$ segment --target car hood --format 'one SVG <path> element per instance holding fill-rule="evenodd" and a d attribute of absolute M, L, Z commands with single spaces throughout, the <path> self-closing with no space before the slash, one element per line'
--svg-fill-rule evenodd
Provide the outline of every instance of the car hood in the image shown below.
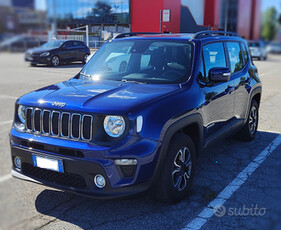
<path fill-rule="evenodd" d="M 48 86 L 25 95 L 21 97 L 18 101 L 19 104 L 44 108 L 55 109 L 61 109 L 69 111 L 79 111 L 106 114 L 117 114 L 124 115 L 134 108 L 144 103 L 173 92 L 180 89 L 179 84 L 171 85 L 141 84 L 128 82 L 108 81 L 85 81 L 78 79 L 71 79 L 71 80 Z"/>
<path fill-rule="evenodd" d="M 26 51 L 26 53 L 31 54 L 40 54 L 44 52 L 49 52 L 55 50 L 54 48 L 46 48 L 42 47 L 38 47 L 36 48 L 30 49 Z"/>

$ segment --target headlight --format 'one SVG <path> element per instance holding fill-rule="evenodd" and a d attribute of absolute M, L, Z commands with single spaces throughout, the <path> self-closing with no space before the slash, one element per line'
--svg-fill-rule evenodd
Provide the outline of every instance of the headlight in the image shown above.
<path fill-rule="evenodd" d="M 26 107 L 21 105 L 19 105 L 18 108 L 18 117 L 20 122 L 24 124 L 25 122 L 25 111 Z"/>
<path fill-rule="evenodd" d="M 119 137 L 124 133 L 125 129 L 125 121 L 123 117 L 119 116 L 106 116 L 104 120 L 104 128 L 107 134 L 112 137 Z"/>
<path fill-rule="evenodd" d="M 43 56 L 49 56 L 50 53 L 49 52 L 45 52 L 39 55 L 42 57 Z"/>

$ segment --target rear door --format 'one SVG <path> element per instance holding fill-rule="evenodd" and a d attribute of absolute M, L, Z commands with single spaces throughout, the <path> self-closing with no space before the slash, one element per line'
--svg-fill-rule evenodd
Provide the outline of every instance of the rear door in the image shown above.
<path fill-rule="evenodd" d="M 226 42 L 227 51 L 229 59 L 231 70 L 231 76 L 234 81 L 235 89 L 235 101 L 234 114 L 237 119 L 242 119 L 246 118 L 247 109 L 248 107 L 249 89 L 249 85 L 250 77 L 248 69 L 250 64 L 250 60 L 248 52 L 244 43 L 236 42 Z"/>
<path fill-rule="evenodd" d="M 73 48 L 75 59 L 76 60 L 83 60 L 85 53 L 84 49 L 85 47 L 84 43 L 79 41 L 73 41 Z"/>
<path fill-rule="evenodd" d="M 213 136 L 223 131 L 231 121 L 234 116 L 234 82 L 231 78 L 229 82 L 219 82 L 215 83 L 210 81 L 209 74 L 209 70 L 214 67 L 228 67 L 228 63 L 224 45 L 222 42 L 213 42 L 215 43 L 210 43 L 202 47 L 202 58 L 200 72 L 199 76 L 202 76 L 198 78 L 203 80 L 202 89 L 204 96 L 205 94 L 205 99 L 203 107 L 203 111 L 204 123 L 206 138 Z"/>

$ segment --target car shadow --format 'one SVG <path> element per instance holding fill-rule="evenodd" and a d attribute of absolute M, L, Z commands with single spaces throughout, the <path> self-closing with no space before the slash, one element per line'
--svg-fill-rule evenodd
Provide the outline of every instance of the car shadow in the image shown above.
<path fill-rule="evenodd" d="M 154 200 L 148 195 L 136 198 L 117 200 L 96 200 L 57 190 L 47 189 L 41 192 L 36 198 L 35 205 L 38 212 L 42 214 L 54 217 L 59 220 L 70 223 L 85 229 L 182 229 L 206 207 L 210 201 L 214 199 L 247 165 L 255 159 L 257 155 L 263 151 L 278 135 L 277 133 L 263 132 L 259 131 L 256 136 L 255 140 L 251 142 L 242 142 L 233 138 L 227 139 L 220 144 L 205 151 L 198 157 L 194 181 L 190 196 L 181 202 L 173 205 L 160 203 Z"/>
<path fill-rule="evenodd" d="M 77 63 L 73 62 L 75 63 L 64 63 L 60 65 L 55 67 L 46 65 L 41 65 L 39 64 L 35 67 L 39 68 L 37 67 L 42 68 L 51 68 L 60 69 L 75 68 L 81 68 L 85 65 L 83 64 L 80 62 L 81 63 Z"/>

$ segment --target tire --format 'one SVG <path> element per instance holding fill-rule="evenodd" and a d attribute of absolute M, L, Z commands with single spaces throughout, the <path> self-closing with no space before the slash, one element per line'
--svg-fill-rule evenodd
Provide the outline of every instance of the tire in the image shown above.
<path fill-rule="evenodd" d="M 257 131 L 259 114 L 259 108 L 258 103 L 254 100 L 252 100 L 251 106 L 249 111 L 247 121 L 244 125 L 243 127 L 237 135 L 238 138 L 243 141 L 252 141 L 255 137 Z"/>
<path fill-rule="evenodd" d="M 171 141 L 168 150 L 167 155 L 163 164 L 161 171 L 159 180 L 156 185 L 152 195 L 153 195 L 156 200 L 167 203 L 176 203 L 184 199 L 188 194 L 190 190 L 192 184 L 194 171 L 196 151 L 193 142 L 190 137 L 184 134 L 176 134 Z M 186 157 L 183 160 L 182 158 L 184 152 Z"/>
<path fill-rule="evenodd" d="M 83 64 L 86 64 L 87 59 L 89 55 L 90 54 L 85 54 L 82 61 Z"/>
<path fill-rule="evenodd" d="M 50 62 L 51 66 L 54 66 L 55 67 L 60 65 L 60 58 L 56 55 L 52 57 L 51 60 L 51 64 Z"/>

